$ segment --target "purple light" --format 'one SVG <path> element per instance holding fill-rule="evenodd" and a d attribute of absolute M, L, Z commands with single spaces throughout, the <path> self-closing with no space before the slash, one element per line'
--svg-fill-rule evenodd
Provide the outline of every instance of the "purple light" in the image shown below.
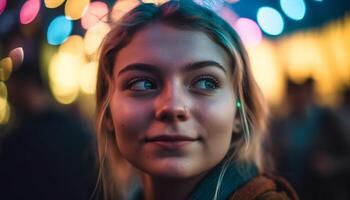
<path fill-rule="evenodd" d="M 0 16 L 2 14 L 6 7 L 7 1 L 5 0 L 0 0 Z"/>
<path fill-rule="evenodd" d="M 27 0 L 23 5 L 20 12 L 20 20 L 21 24 L 28 24 L 32 22 L 35 19 L 39 12 L 40 8 L 40 0 Z"/>
<path fill-rule="evenodd" d="M 224 7 L 220 10 L 219 14 L 221 17 L 233 27 L 234 27 L 236 22 L 238 18 L 236 14 L 229 8 L 225 7 Z"/>
<path fill-rule="evenodd" d="M 254 21 L 250 19 L 246 18 L 240 18 L 236 21 L 235 28 L 235 29 L 241 38 L 244 44 L 249 45 L 257 45 L 261 42 L 262 38 L 262 33 L 257 23 Z"/>

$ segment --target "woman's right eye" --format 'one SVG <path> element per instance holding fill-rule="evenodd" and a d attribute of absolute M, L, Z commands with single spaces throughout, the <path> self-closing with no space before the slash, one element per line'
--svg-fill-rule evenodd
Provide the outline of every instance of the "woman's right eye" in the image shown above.
<path fill-rule="evenodd" d="M 157 89 L 157 88 L 156 84 L 152 81 L 146 78 L 138 78 L 131 80 L 128 84 L 128 89 L 130 90 L 137 91 L 141 91 L 152 90 Z"/>

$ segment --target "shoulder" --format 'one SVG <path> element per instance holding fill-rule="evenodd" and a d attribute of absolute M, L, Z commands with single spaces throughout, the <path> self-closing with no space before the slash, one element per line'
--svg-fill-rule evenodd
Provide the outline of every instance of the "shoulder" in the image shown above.
<path fill-rule="evenodd" d="M 244 185 L 235 192 L 232 195 L 229 200 L 299 200 L 299 199 L 296 193 L 289 183 L 283 178 L 267 174 L 261 174 L 251 180 Z"/>

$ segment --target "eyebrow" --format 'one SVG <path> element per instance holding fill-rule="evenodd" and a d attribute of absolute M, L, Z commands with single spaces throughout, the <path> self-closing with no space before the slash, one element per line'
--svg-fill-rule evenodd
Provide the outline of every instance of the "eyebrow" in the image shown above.
<path fill-rule="evenodd" d="M 155 65 L 143 63 L 135 63 L 128 65 L 122 69 L 118 72 L 118 76 L 129 71 L 143 71 L 157 73 L 161 73 L 161 69 Z M 221 70 L 226 74 L 227 74 L 227 72 L 225 68 L 220 64 L 217 62 L 208 60 L 206 61 L 201 61 L 188 64 L 185 66 L 183 71 L 192 71 L 207 67 L 211 67 L 211 66 L 219 68 Z"/>

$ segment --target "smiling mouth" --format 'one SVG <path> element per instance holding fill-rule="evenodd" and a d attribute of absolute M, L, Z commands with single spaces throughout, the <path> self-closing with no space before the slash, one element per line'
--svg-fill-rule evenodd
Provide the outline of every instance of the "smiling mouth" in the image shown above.
<path fill-rule="evenodd" d="M 186 136 L 174 135 L 159 135 L 161 136 L 156 136 L 148 138 L 145 139 L 146 143 L 148 143 L 155 144 L 161 147 L 169 149 L 174 149 L 183 147 L 188 145 L 199 140 L 199 138 L 195 138 Z"/>

